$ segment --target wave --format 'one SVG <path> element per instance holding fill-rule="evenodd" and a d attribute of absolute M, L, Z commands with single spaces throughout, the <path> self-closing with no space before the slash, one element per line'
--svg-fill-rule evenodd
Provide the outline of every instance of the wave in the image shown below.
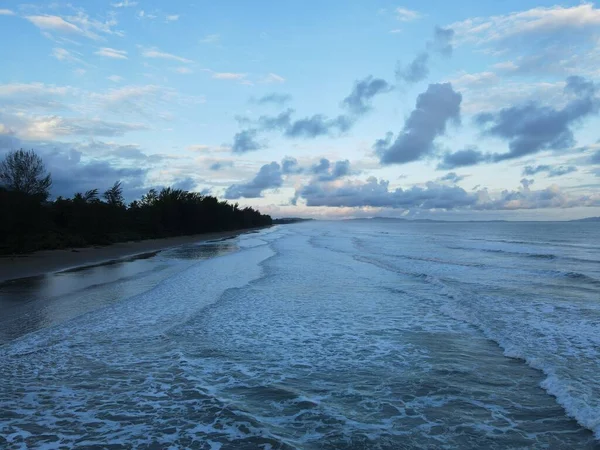
<path fill-rule="evenodd" d="M 600 260 L 573 257 L 569 256 L 565 256 L 549 253 L 542 253 L 522 252 L 499 249 L 494 249 L 458 246 L 446 246 L 446 248 L 454 250 L 461 250 L 497 254 L 511 256 L 544 260 L 556 260 L 569 261 L 578 263 L 595 264 L 600 264 Z"/>
<path fill-rule="evenodd" d="M 597 357 L 597 350 L 600 344 L 596 327 L 582 324 L 561 324 L 561 329 L 557 329 L 553 320 L 561 320 L 561 317 L 551 319 L 542 317 L 540 323 L 521 322 L 520 317 L 535 317 L 540 315 L 542 311 L 559 311 L 553 304 L 540 304 L 538 311 L 519 306 L 520 310 L 516 310 L 514 304 L 505 305 L 506 311 L 510 313 L 510 318 L 503 316 L 497 302 L 477 296 L 471 296 L 466 292 L 461 292 L 445 285 L 445 295 L 450 301 L 441 307 L 440 311 L 450 317 L 476 327 L 489 339 L 501 347 L 506 357 L 521 360 L 531 367 L 542 372 L 546 376 L 539 386 L 552 395 L 565 412 L 582 426 L 592 431 L 596 439 L 600 439 L 600 403 L 593 396 L 595 373 L 593 362 Z M 576 372 L 571 376 L 560 372 L 576 367 Z M 565 347 L 561 352 L 553 348 L 560 343 Z M 564 274 L 568 277 L 581 278 L 581 274 Z M 567 336 L 561 330 L 570 326 Z"/>

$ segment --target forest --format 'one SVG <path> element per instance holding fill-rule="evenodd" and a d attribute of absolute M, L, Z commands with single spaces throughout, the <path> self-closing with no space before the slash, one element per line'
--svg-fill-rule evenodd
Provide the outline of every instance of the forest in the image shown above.
<path fill-rule="evenodd" d="M 0 254 L 25 253 L 40 250 L 101 245 L 127 241 L 253 228 L 272 225 L 272 218 L 250 207 L 240 208 L 237 203 L 233 204 L 219 200 L 215 197 L 168 187 L 159 190 L 151 189 L 139 199 L 126 203 L 122 187 L 119 181 L 102 193 L 97 189 L 75 194 L 70 198 L 51 198 L 52 177 L 45 167 L 42 158 L 33 151 L 16 150 L 10 152 L 0 163 Z"/>

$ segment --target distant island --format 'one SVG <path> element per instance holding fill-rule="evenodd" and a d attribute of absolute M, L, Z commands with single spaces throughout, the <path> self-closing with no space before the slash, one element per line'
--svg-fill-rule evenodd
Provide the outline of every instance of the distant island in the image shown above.
<path fill-rule="evenodd" d="M 375 217 L 361 218 L 345 219 L 351 221 L 362 221 L 366 220 L 387 221 L 418 223 L 502 223 L 519 222 L 515 221 L 498 219 L 492 220 L 454 220 L 432 219 L 411 219 L 380 216 L 382 217 L 376 216 Z M 567 223 L 578 222 L 600 222 L 600 217 L 588 217 L 588 218 L 559 221 L 554 221 L 555 222 L 563 222 Z M 530 221 L 523 222 L 539 222 L 538 221 Z M 554 222 L 552 221 L 545 221 L 548 222 Z"/>

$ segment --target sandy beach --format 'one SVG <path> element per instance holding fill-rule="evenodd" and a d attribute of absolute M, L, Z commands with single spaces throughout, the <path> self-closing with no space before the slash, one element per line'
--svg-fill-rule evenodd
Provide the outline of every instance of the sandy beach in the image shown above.
<path fill-rule="evenodd" d="M 64 249 L 41 251 L 23 255 L 12 255 L 0 256 L 0 283 L 11 280 L 31 277 L 81 267 L 99 264 L 106 262 L 164 250 L 170 248 L 192 243 L 240 235 L 256 229 L 241 230 L 210 233 L 197 235 L 185 236 L 118 243 L 107 246 Z"/>

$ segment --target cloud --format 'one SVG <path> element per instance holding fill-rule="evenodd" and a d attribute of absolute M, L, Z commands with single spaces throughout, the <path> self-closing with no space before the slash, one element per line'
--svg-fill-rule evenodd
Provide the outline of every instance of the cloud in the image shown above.
<path fill-rule="evenodd" d="M 54 48 L 51 54 L 53 57 L 60 61 L 65 61 L 74 63 L 85 64 L 84 61 L 77 56 L 72 52 L 63 48 Z"/>
<path fill-rule="evenodd" d="M 281 167 L 277 162 L 271 162 L 270 164 L 266 164 L 261 167 L 257 175 L 249 182 L 242 184 L 235 184 L 231 186 L 226 190 L 224 195 L 226 199 L 253 198 L 261 197 L 264 190 L 280 187 L 283 183 Z"/>
<path fill-rule="evenodd" d="M 335 131 L 342 133 L 347 131 L 353 126 L 353 120 L 347 116 L 341 115 L 333 119 L 328 119 L 325 115 L 317 114 L 312 116 L 292 122 L 286 129 L 284 135 L 290 138 L 315 138 L 319 136 L 329 135 Z"/>
<path fill-rule="evenodd" d="M 179 15 L 175 14 L 171 15 L 167 15 L 165 18 L 166 22 L 171 22 L 178 21 L 180 17 Z"/>
<path fill-rule="evenodd" d="M 291 116 L 295 110 L 292 109 L 288 109 L 275 116 L 268 116 L 264 115 L 259 117 L 258 122 L 260 129 L 270 131 L 283 129 L 284 130 L 290 127 L 291 121 Z"/>
<path fill-rule="evenodd" d="M 517 38 L 524 40 L 540 39 L 548 43 L 548 38 L 555 40 L 575 32 L 596 29 L 600 24 L 600 10 L 595 8 L 593 3 L 583 3 L 577 6 L 569 7 L 556 6 L 548 7 L 539 7 L 524 11 L 484 18 L 480 17 L 470 19 L 450 25 L 456 32 L 458 37 L 462 42 L 487 43 L 497 41 L 504 41 Z"/>
<path fill-rule="evenodd" d="M 234 138 L 234 142 L 231 149 L 233 153 L 245 153 L 251 151 L 262 149 L 264 146 L 256 140 L 257 134 L 257 130 L 253 129 L 247 129 L 239 132 L 235 134 Z"/>
<path fill-rule="evenodd" d="M 467 177 L 463 175 L 462 176 L 458 175 L 454 172 L 448 172 L 447 174 L 440 178 L 440 181 L 447 181 L 451 182 L 455 184 L 461 181 Z"/>
<path fill-rule="evenodd" d="M 5 111 L 10 109 L 22 112 L 29 112 L 33 109 L 53 110 L 62 109 L 69 109 L 66 103 L 65 103 L 69 96 L 78 94 L 78 89 L 68 86 L 63 86 L 47 85 L 43 83 L 13 83 L 0 85 L 0 99 Z"/>
<path fill-rule="evenodd" d="M 78 11 L 76 15 L 64 18 L 56 15 L 32 15 L 24 17 L 41 30 L 48 33 L 52 32 L 62 34 L 71 34 L 78 35 L 95 40 L 103 40 L 102 34 L 111 35 L 123 36 L 123 32 L 112 29 L 118 23 L 113 19 L 102 21 L 92 19 L 82 11 Z"/>
<path fill-rule="evenodd" d="M 286 82 L 285 78 L 281 76 L 274 73 L 270 73 L 261 79 L 262 84 L 263 83 L 270 84 L 280 84 Z"/>
<path fill-rule="evenodd" d="M 137 5 L 139 3 L 136 1 L 125 0 L 117 3 L 111 3 L 111 6 L 117 8 L 133 7 Z"/>
<path fill-rule="evenodd" d="M 590 164 L 600 164 L 600 150 L 599 150 L 594 153 L 594 154 L 590 156 L 589 160 Z"/>
<path fill-rule="evenodd" d="M 307 206 L 352 207 L 386 207 L 408 209 L 414 208 L 425 209 L 453 209 L 459 207 L 466 207 L 474 205 L 477 201 L 476 195 L 468 193 L 459 187 L 433 183 L 427 183 L 426 187 L 414 187 L 404 190 L 400 188 L 393 190 L 389 190 L 389 182 L 384 180 L 378 181 L 376 177 L 371 177 L 365 182 L 348 182 L 342 185 L 335 184 L 312 183 L 302 188 L 299 192 L 299 197 L 305 198 Z"/>
<path fill-rule="evenodd" d="M 226 161 L 217 161 L 213 163 L 209 166 L 209 170 L 216 171 L 223 170 L 221 169 L 233 167 L 234 164 L 233 161 L 228 161 L 224 160 Z"/>
<path fill-rule="evenodd" d="M 529 165 L 524 167 L 523 172 L 523 176 L 531 176 L 536 174 L 546 172 L 548 177 L 555 177 L 564 175 L 575 172 L 578 170 L 576 166 L 555 166 L 545 165 L 531 166 Z"/>
<path fill-rule="evenodd" d="M 129 167 L 117 161 L 113 162 L 87 157 L 80 151 L 75 149 L 73 145 L 59 142 L 44 143 L 38 142 L 19 142 L 19 145 L 34 149 L 42 158 L 52 177 L 51 195 L 55 197 L 59 196 L 70 197 L 77 192 L 83 192 L 97 188 L 101 192 L 113 185 L 115 181 L 122 181 L 126 200 L 132 200 L 142 194 L 149 168 Z M 3 151 L 0 150 L 0 158 Z"/>
<path fill-rule="evenodd" d="M 98 101 L 100 107 L 105 110 L 120 114 L 131 114 L 140 115 L 146 118 L 164 118 L 165 114 L 159 110 L 159 106 L 177 99 L 178 95 L 175 90 L 157 85 L 133 85 L 117 88 L 111 88 L 107 92 L 100 94 L 95 93 L 90 95 L 91 99 Z"/>
<path fill-rule="evenodd" d="M 246 78 L 247 74 L 243 73 L 221 72 L 213 72 L 212 74 L 212 78 L 214 79 L 225 80 L 235 80 L 240 81 Z"/>
<path fill-rule="evenodd" d="M 178 189 L 186 191 L 193 191 L 196 187 L 198 183 L 192 178 L 191 177 L 187 177 L 185 178 L 180 180 L 176 182 L 172 185 L 173 189 Z"/>
<path fill-rule="evenodd" d="M 285 156 L 281 163 L 281 169 L 283 174 L 297 174 L 303 172 L 303 169 L 300 167 L 296 158 Z"/>
<path fill-rule="evenodd" d="M 114 49 L 112 48 L 104 47 L 95 52 L 96 55 L 102 56 L 115 59 L 128 59 L 127 55 L 127 51 Z"/>
<path fill-rule="evenodd" d="M 32 115 L 7 115 L 0 112 L 0 123 L 13 130 L 16 136 L 23 139 L 32 140 L 50 140 L 62 136 L 68 136 L 111 137 L 122 136 L 129 132 L 146 130 L 147 126 L 137 123 L 118 122 L 95 119 L 69 118 L 62 117 L 55 115 L 40 116 Z"/>
<path fill-rule="evenodd" d="M 37 15 L 33 16 L 26 16 L 26 19 L 37 27 L 42 30 L 52 31 L 64 33 L 70 33 L 84 35 L 84 31 L 77 26 L 65 20 L 61 17 L 52 15 Z"/>
<path fill-rule="evenodd" d="M 343 100 L 342 105 L 355 115 L 361 115 L 367 112 L 372 108 L 371 101 L 376 95 L 388 92 L 393 88 L 384 80 L 369 76 L 356 82 L 351 93 Z"/>
<path fill-rule="evenodd" d="M 444 56 L 451 56 L 453 52 L 453 40 L 455 35 L 455 31 L 451 28 L 444 28 L 436 26 L 434 30 L 434 37 L 433 41 L 429 45 L 431 50 L 440 54 Z"/>
<path fill-rule="evenodd" d="M 568 208 L 588 206 L 600 206 L 600 194 L 573 196 L 562 192 L 556 185 L 540 190 L 531 190 L 529 180 L 523 180 L 521 189 L 490 194 L 486 188 L 475 192 L 468 192 L 456 185 L 451 186 L 434 182 L 428 182 L 423 185 L 404 189 L 390 189 L 388 181 L 371 177 L 366 182 L 326 183 L 313 182 L 299 189 L 296 194 L 296 198 L 304 198 L 308 207 L 339 207 L 360 208 L 364 207 L 387 208 L 394 208 L 406 210 L 509 210 L 551 208 Z"/>
<path fill-rule="evenodd" d="M 475 148 L 468 148 L 452 153 L 445 153 L 442 160 L 437 167 L 438 170 L 451 169 L 476 165 L 490 160 L 489 156 L 484 154 Z"/>
<path fill-rule="evenodd" d="M 220 35 L 218 34 L 211 34 L 204 37 L 204 38 L 200 40 L 200 43 L 209 44 L 218 43 L 220 40 Z"/>
<path fill-rule="evenodd" d="M 480 113 L 475 118 L 476 123 L 483 128 L 487 135 L 499 137 L 509 142 L 509 153 L 494 154 L 494 160 L 499 161 L 516 158 L 546 150 L 563 150 L 573 146 L 575 142 L 571 127 L 587 117 L 598 113 L 600 109 L 600 99 L 595 96 L 595 87 L 584 79 L 580 77 L 568 77 L 564 93 L 575 96 L 563 108 L 558 109 L 533 102 L 523 105 L 504 108 L 497 112 Z"/>
<path fill-rule="evenodd" d="M 0 15 L 15 15 L 15 14 L 12 10 L 8 9 L 0 9 Z"/>
<path fill-rule="evenodd" d="M 116 75 L 110 75 L 112 76 L 108 76 L 107 79 L 113 82 L 117 83 L 122 81 L 123 79 L 123 77 Z"/>
<path fill-rule="evenodd" d="M 346 176 L 350 175 L 350 162 L 347 160 L 334 162 L 333 166 L 328 159 L 322 158 L 318 164 L 311 167 L 311 172 L 317 175 L 316 180 L 322 182 L 329 182 L 337 180 Z"/>
<path fill-rule="evenodd" d="M 403 129 L 394 141 L 392 132 L 388 133 L 386 137 L 377 141 L 374 146 L 375 152 L 379 156 L 381 164 L 401 164 L 419 160 L 433 152 L 435 138 L 444 134 L 449 121 L 460 122 L 460 106 L 462 99 L 461 94 L 454 91 L 450 82 L 442 84 L 430 84 L 427 90 L 418 96 L 415 108 L 405 123 Z"/>
<path fill-rule="evenodd" d="M 178 67 L 174 69 L 175 71 L 176 72 L 180 74 L 189 74 L 193 73 L 193 70 L 188 67 L 181 66 L 183 67 Z"/>
<path fill-rule="evenodd" d="M 137 14 L 138 19 L 143 19 L 152 20 L 157 18 L 158 17 L 154 14 L 148 13 L 144 10 L 140 10 Z"/>
<path fill-rule="evenodd" d="M 421 16 L 419 12 L 400 7 L 399 7 L 394 10 L 394 12 L 396 15 L 397 20 L 398 20 L 402 22 L 407 22 L 416 20 L 420 18 Z"/>
<path fill-rule="evenodd" d="M 423 80 L 428 77 L 429 71 L 428 65 L 429 55 L 427 52 L 423 52 L 418 55 L 415 58 L 408 66 L 404 67 L 399 64 L 396 69 L 396 78 L 409 83 L 415 83 Z"/>
<path fill-rule="evenodd" d="M 255 99 L 251 99 L 251 102 L 260 105 L 272 104 L 279 105 L 283 105 L 290 101 L 291 101 L 291 96 L 287 94 L 270 93 Z"/>
<path fill-rule="evenodd" d="M 180 62 L 188 64 L 193 62 L 192 60 L 188 59 L 172 54 L 161 51 L 155 48 L 147 49 L 142 51 L 142 56 L 146 58 L 154 58 L 171 60 Z"/>

